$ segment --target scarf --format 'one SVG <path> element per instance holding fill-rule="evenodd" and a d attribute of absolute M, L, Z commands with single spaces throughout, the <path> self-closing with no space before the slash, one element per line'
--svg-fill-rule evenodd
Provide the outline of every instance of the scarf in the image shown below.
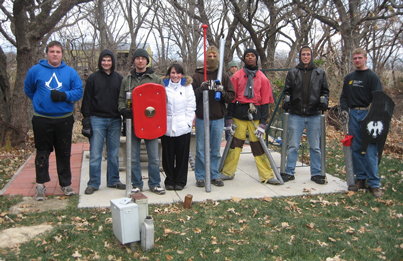
<path fill-rule="evenodd" d="M 247 69 L 249 68 L 244 67 L 244 70 L 248 78 L 247 81 L 245 88 L 244 95 L 246 97 L 249 99 L 251 99 L 254 97 L 254 93 L 253 82 L 254 82 L 253 78 L 256 74 L 257 73 L 257 69 L 253 70 Z"/>

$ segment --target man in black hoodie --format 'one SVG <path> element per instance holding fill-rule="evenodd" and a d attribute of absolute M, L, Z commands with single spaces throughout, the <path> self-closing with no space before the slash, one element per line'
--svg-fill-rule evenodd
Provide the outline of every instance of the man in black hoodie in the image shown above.
<path fill-rule="evenodd" d="M 98 64 L 99 70 L 89 76 L 87 80 L 83 98 L 81 111 L 84 117 L 82 121 L 83 127 L 82 134 L 90 139 L 90 179 L 87 184 L 85 194 L 92 194 L 99 189 L 101 181 L 101 165 L 103 146 L 106 137 L 107 159 L 107 187 L 125 190 L 127 185 L 121 183 L 119 177 L 119 162 L 118 153 L 120 145 L 121 116 L 118 107 L 118 101 L 120 88 L 123 77 L 119 73 L 115 72 L 115 59 L 113 53 L 109 50 L 105 50 L 100 53 Z"/>
<path fill-rule="evenodd" d="M 310 161 L 311 180 L 318 184 L 326 184 L 326 177 L 321 175 L 321 161 L 320 138 L 321 133 L 320 124 L 320 115 L 321 111 L 327 110 L 328 105 L 329 89 L 326 75 L 324 70 L 315 66 L 313 62 L 313 53 L 311 48 L 307 46 L 303 46 L 300 51 L 299 55 L 300 63 L 294 68 L 289 71 L 286 78 L 284 89 L 284 98 L 289 96 L 290 100 L 283 99 L 282 108 L 290 113 L 289 120 L 289 141 L 287 153 L 287 162 L 285 172 L 280 174 L 285 182 L 295 179 L 295 169 L 300 141 L 305 127 L 308 138 L 310 151 Z M 325 97 L 325 102 L 321 104 L 320 99 L 321 96 Z"/>

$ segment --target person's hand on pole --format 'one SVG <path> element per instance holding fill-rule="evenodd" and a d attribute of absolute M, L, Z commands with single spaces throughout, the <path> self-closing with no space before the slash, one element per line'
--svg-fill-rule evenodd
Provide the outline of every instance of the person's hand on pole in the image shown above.
<path fill-rule="evenodd" d="M 340 115 L 340 121 L 343 122 L 347 122 L 348 116 L 349 118 L 349 113 L 346 111 L 342 111 Z"/>
<path fill-rule="evenodd" d="M 121 109 L 120 112 L 121 116 L 122 115 L 124 119 L 131 119 L 133 118 L 133 114 L 132 110 L 124 108 L 125 109 Z"/>
<path fill-rule="evenodd" d="M 260 123 L 254 133 L 257 138 L 259 139 L 259 138 L 263 137 L 264 134 L 267 126 L 267 124 L 264 124 Z"/>
<path fill-rule="evenodd" d="M 233 136 L 235 133 L 233 126 L 234 125 L 233 123 L 233 119 L 231 118 L 232 119 L 227 119 L 226 122 L 226 131 L 228 135 Z"/>

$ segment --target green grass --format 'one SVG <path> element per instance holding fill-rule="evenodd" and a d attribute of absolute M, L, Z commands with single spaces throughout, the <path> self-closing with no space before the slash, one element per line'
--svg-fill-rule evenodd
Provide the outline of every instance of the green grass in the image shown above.
<path fill-rule="evenodd" d="M 149 205 L 149 212 L 154 217 L 155 231 L 155 246 L 150 252 L 142 252 L 138 244 L 122 245 L 113 234 L 112 227 L 111 212 L 109 208 L 89 209 L 77 209 L 78 196 L 74 196 L 69 199 L 69 206 L 67 210 L 15 215 L 6 213 L 11 206 L 22 200 L 21 197 L 12 197 L 4 196 L 0 198 L 0 230 L 13 227 L 41 224 L 45 222 L 54 226 L 53 230 L 13 249 L 0 249 L 0 260 L 128 260 L 132 259 L 147 260 L 324 260 L 334 258 L 328 260 L 403 260 L 403 205 L 402 186 L 403 166 L 401 160 L 392 158 L 385 155 L 380 166 L 379 172 L 382 177 L 382 185 L 385 195 L 380 199 L 376 199 L 368 192 L 292 197 L 242 200 L 238 202 L 232 201 L 207 201 L 193 204 L 191 209 L 183 209 L 182 204 L 158 205 Z M 327 172 L 344 179 L 342 148 L 338 141 L 331 141 L 327 151 Z M 5 218 L 6 214 L 14 223 Z"/>

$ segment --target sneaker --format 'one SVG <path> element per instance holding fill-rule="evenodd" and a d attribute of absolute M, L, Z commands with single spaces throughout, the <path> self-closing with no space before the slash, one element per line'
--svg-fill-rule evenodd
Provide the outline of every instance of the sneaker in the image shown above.
<path fill-rule="evenodd" d="M 377 198 L 381 198 L 382 196 L 382 190 L 381 192 L 380 188 L 373 188 L 369 187 L 369 192 L 372 194 Z"/>
<path fill-rule="evenodd" d="M 293 175 L 291 175 L 286 173 L 282 173 L 280 174 L 284 182 L 289 182 L 287 181 L 295 180 L 295 176 Z"/>
<path fill-rule="evenodd" d="M 62 192 L 63 190 L 64 195 L 69 196 L 74 195 L 75 193 L 72 187 L 71 186 L 67 186 L 65 187 L 61 187 Z"/>
<path fill-rule="evenodd" d="M 276 185 L 280 184 L 280 181 L 277 179 L 273 177 L 271 178 L 268 180 L 267 179 L 267 183 L 272 185 Z"/>
<path fill-rule="evenodd" d="M 220 179 L 213 179 L 212 181 L 211 179 L 211 184 L 215 185 L 216 186 L 220 186 L 218 187 L 224 186 L 224 184 L 222 180 Z"/>
<path fill-rule="evenodd" d="M 91 186 L 88 186 L 85 190 L 85 192 L 83 193 L 90 195 L 88 194 L 92 194 L 99 189 L 96 188 Z"/>
<path fill-rule="evenodd" d="M 231 177 L 224 174 L 220 174 L 220 179 L 223 180 L 233 180 L 235 175 L 234 173 L 234 176 Z"/>
<path fill-rule="evenodd" d="M 124 190 L 126 189 L 126 185 L 122 183 L 119 181 L 119 182 L 112 186 L 106 186 L 110 188 L 115 188 L 120 190 Z"/>
<path fill-rule="evenodd" d="M 205 187 L 205 181 L 203 180 L 197 180 L 196 182 L 196 186 L 199 187 Z"/>
<path fill-rule="evenodd" d="M 138 193 L 142 192 L 142 188 L 137 187 L 133 186 L 131 190 L 131 193 Z"/>
<path fill-rule="evenodd" d="M 313 181 L 318 184 L 326 184 L 327 182 L 326 176 L 318 175 L 314 176 L 311 176 L 311 181 Z"/>
<path fill-rule="evenodd" d="M 159 195 L 165 194 L 167 192 L 160 186 L 155 186 L 157 187 L 150 188 L 150 191 L 155 193 Z"/>
<path fill-rule="evenodd" d="M 45 196 L 46 191 L 46 187 L 42 184 L 38 184 L 35 191 L 35 200 L 40 201 L 42 201 L 46 199 L 46 194 Z"/>
<path fill-rule="evenodd" d="M 368 186 L 366 184 L 366 180 L 364 179 L 356 179 L 355 181 L 355 185 L 353 186 L 349 186 L 348 189 L 350 191 L 358 191 L 360 189 L 368 189 Z"/>

